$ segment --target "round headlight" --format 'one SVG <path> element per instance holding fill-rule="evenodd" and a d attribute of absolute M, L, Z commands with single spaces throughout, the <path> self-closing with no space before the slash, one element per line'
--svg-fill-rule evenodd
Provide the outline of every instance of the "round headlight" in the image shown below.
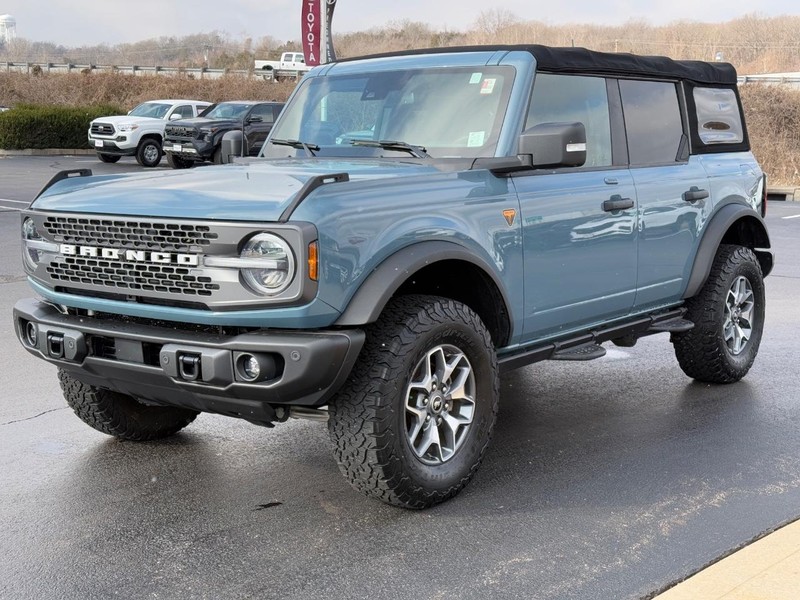
<path fill-rule="evenodd" d="M 292 281 L 295 269 L 294 257 L 288 244 L 282 239 L 272 234 L 260 233 L 249 239 L 243 247 L 240 257 L 253 263 L 253 268 L 242 269 L 242 276 L 247 285 L 255 292 L 262 295 L 274 295 L 284 290 Z"/>
<path fill-rule="evenodd" d="M 28 246 L 27 240 L 40 240 L 41 238 L 37 230 L 34 222 L 32 218 L 28 217 L 24 219 L 22 226 L 22 234 L 23 242 L 22 246 L 23 258 L 26 267 L 30 270 L 35 270 L 41 259 L 40 251 Z"/>

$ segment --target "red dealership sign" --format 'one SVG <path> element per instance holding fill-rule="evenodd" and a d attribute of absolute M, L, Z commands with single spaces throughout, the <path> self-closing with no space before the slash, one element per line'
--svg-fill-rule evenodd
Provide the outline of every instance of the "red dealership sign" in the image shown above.
<path fill-rule="evenodd" d="M 303 48 L 306 64 L 314 66 L 335 60 L 330 27 L 332 21 L 336 0 L 303 0 L 302 25 L 302 36 Z"/>

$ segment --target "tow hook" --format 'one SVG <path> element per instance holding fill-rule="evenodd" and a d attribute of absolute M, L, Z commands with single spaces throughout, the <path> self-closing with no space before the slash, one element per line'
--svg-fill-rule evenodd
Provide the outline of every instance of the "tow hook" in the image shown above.
<path fill-rule="evenodd" d="M 201 356 L 198 354 L 191 354 L 185 353 L 178 355 L 178 373 L 181 379 L 188 381 L 195 381 L 201 378 Z"/>

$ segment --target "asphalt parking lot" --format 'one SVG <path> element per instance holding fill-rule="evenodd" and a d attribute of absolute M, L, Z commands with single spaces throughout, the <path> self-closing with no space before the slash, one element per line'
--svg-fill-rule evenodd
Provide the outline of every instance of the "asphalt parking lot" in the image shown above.
<path fill-rule="evenodd" d="M 745 381 L 727 387 L 692 383 L 679 369 L 666 335 L 645 338 L 632 348 L 610 348 L 607 357 L 587 363 L 542 362 L 502 377 L 501 410 L 492 445 L 474 481 L 455 499 L 424 513 L 395 509 L 356 494 L 339 474 L 323 424 L 293 420 L 269 430 L 224 417 L 202 415 L 184 432 L 167 441 L 140 444 L 115 441 L 89 428 L 73 415 L 61 397 L 54 368 L 29 356 L 14 338 L 10 312 L 15 300 L 31 295 L 19 261 L 19 211 L 60 168 L 92 168 L 96 173 L 141 170 L 131 159 L 110 166 L 82 157 L 13 157 L 0 159 L 0 318 L 5 334 L 0 403 L 0 598 L 423 598 L 644 599 L 757 537 L 800 516 L 800 406 L 797 389 L 798 298 L 800 294 L 800 203 L 771 203 L 767 219 L 778 263 L 767 281 L 767 322 L 759 357 Z"/>

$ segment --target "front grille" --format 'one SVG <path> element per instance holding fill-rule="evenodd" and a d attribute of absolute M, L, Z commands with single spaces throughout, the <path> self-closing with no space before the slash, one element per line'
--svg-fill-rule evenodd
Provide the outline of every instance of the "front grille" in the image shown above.
<path fill-rule="evenodd" d="M 142 249 L 165 252 L 200 252 L 203 248 L 211 245 L 218 237 L 208 226 L 185 223 L 161 223 L 154 221 L 140 221 L 109 219 L 92 219 L 75 217 L 51 216 L 45 219 L 44 227 L 53 240 L 57 242 L 96 246 L 120 247 L 126 249 Z"/>
<path fill-rule="evenodd" d="M 106 123 L 91 123 L 91 133 L 97 135 L 101 135 L 110 136 L 115 133 L 115 129 L 113 125 Z"/>
<path fill-rule="evenodd" d="M 165 130 L 165 137 L 171 140 L 190 140 L 198 136 L 195 127 L 186 126 L 168 125 Z"/>
<path fill-rule="evenodd" d="M 132 295 L 139 291 L 145 291 L 159 293 L 198 296 L 211 296 L 213 291 L 220 289 L 209 277 L 192 275 L 192 269 L 166 265 L 159 265 L 69 256 L 65 256 L 51 262 L 47 268 L 47 272 L 52 280 L 57 282 L 101 286 L 117 290 L 132 290 Z"/>
<path fill-rule="evenodd" d="M 230 222 L 210 220 L 191 220 L 163 217 L 40 212 L 29 212 L 44 243 L 39 264 L 29 275 L 56 293 L 107 300 L 194 310 L 230 311 L 273 304 L 306 301 L 316 290 L 303 297 L 303 278 L 295 277 L 285 298 L 263 298 L 253 293 L 243 284 L 240 269 L 208 258 L 235 258 L 240 256 L 242 243 L 256 232 L 273 231 L 285 238 L 291 247 L 299 250 L 298 263 L 303 264 L 303 250 L 316 233 L 310 226 L 298 227 L 293 225 L 262 222 Z M 131 195 L 142 207 L 148 204 L 146 187 L 139 196 Z"/>

